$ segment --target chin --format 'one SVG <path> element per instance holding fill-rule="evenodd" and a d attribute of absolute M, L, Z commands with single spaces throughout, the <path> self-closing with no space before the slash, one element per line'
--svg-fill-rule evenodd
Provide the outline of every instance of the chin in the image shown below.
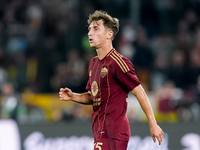
<path fill-rule="evenodd" d="M 92 48 L 97 48 L 95 47 L 97 46 L 93 45 L 90 44 L 91 49 Z"/>

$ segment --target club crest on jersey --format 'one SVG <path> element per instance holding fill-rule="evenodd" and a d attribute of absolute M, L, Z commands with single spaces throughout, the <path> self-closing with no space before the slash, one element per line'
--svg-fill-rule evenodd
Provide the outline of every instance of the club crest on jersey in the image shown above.
<path fill-rule="evenodd" d="M 102 79 L 103 78 L 108 74 L 108 70 L 105 66 L 101 71 L 100 76 L 101 74 Z"/>
<path fill-rule="evenodd" d="M 91 88 L 92 89 L 91 92 L 92 90 L 92 95 L 95 96 L 97 95 L 98 91 L 98 85 L 96 81 L 93 81 Z"/>

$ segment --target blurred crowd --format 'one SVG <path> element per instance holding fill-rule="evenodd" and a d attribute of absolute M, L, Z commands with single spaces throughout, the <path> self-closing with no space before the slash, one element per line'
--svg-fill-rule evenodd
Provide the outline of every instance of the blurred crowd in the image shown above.
<path fill-rule="evenodd" d="M 178 117 L 178 121 L 183 121 L 187 122 L 191 120 L 200 121 L 200 0 L 138 0 L 138 20 L 133 20 L 131 13 L 134 13 L 131 7 L 135 4 L 130 0 L 26 0 L 0 0 L 0 83 L 1 103 L 0 114 L 1 118 L 5 118 L 6 113 L 8 118 L 16 119 L 16 107 L 20 106 L 21 114 L 25 113 L 25 108 L 20 99 L 20 93 L 57 93 L 61 87 L 68 87 L 77 92 L 86 92 L 85 87 L 87 83 L 88 77 L 87 67 L 90 59 L 96 55 L 95 50 L 90 48 L 87 36 L 87 19 L 89 14 L 99 9 L 104 10 L 113 16 L 119 18 L 120 22 L 120 30 L 113 42 L 114 47 L 122 54 L 131 60 L 135 67 L 136 72 L 146 91 L 153 93 L 153 98 L 157 105 L 157 110 L 161 113 L 175 113 Z M 68 119 L 66 112 L 61 119 Z"/>

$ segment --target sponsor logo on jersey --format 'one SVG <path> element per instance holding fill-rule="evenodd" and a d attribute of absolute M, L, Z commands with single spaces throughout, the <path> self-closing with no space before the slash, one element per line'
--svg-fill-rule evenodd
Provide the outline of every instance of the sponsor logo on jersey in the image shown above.
<path fill-rule="evenodd" d="M 101 99 L 100 98 L 96 98 L 94 99 L 93 100 L 93 106 L 99 106 L 101 103 Z"/>
<path fill-rule="evenodd" d="M 98 85 L 96 81 L 93 81 L 91 88 L 92 89 L 91 92 L 92 90 L 92 95 L 95 96 L 97 95 L 98 91 Z"/>
<path fill-rule="evenodd" d="M 105 66 L 101 71 L 100 76 L 101 74 L 102 79 L 103 78 L 108 74 L 108 70 Z"/>

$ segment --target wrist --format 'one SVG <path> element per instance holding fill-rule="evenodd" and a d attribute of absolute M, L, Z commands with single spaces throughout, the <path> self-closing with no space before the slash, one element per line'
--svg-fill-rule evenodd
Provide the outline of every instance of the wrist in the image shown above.
<path fill-rule="evenodd" d="M 75 94 L 73 92 L 71 96 L 71 101 L 75 101 Z"/>
<path fill-rule="evenodd" d="M 157 125 L 157 123 L 154 117 L 151 117 L 149 120 L 149 126 L 152 127 L 156 125 Z"/>

